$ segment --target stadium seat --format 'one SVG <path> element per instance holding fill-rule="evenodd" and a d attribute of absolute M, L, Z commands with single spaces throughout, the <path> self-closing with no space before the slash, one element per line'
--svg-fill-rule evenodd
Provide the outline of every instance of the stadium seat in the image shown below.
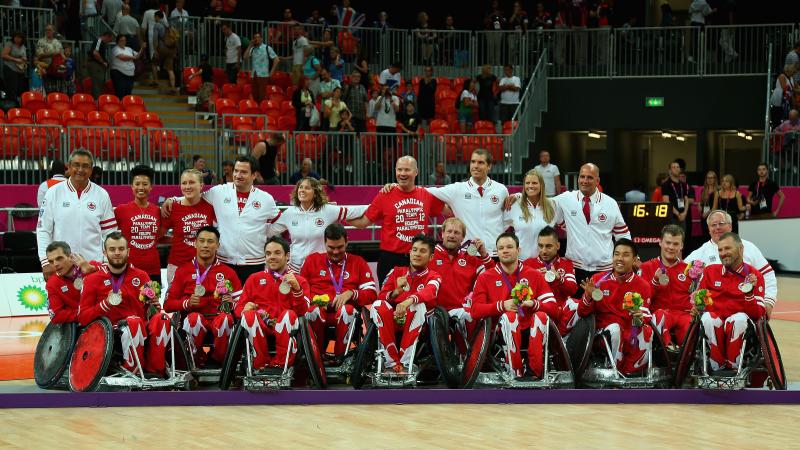
<path fill-rule="evenodd" d="M 228 98 L 218 98 L 215 102 L 215 111 L 218 116 L 219 121 L 218 126 L 223 126 L 223 118 L 225 125 L 229 125 L 231 122 L 230 116 L 239 112 L 238 109 L 237 104 Z"/>
<path fill-rule="evenodd" d="M 98 101 L 99 110 L 107 113 L 110 115 L 122 110 L 122 106 L 117 96 L 113 95 L 104 94 L 99 96 Z"/>
<path fill-rule="evenodd" d="M 0 158 L 5 159 L 13 159 L 19 156 L 20 150 L 20 138 L 19 140 L 20 129 L 11 127 L 2 126 L 0 129 Z"/>
<path fill-rule="evenodd" d="M 232 116 L 231 121 L 231 128 L 235 131 L 251 131 L 255 130 L 255 122 L 254 117 L 246 116 Z"/>
<path fill-rule="evenodd" d="M 143 112 L 136 117 L 137 121 L 140 126 L 144 128 L 163 128 L 164 126 L 157 113 L 153 112 Z"/>
<path fill-rule="evenodd" d="M 75 93 L 72 98 L 72 110 L 83 112 L 84 116 L 88 112 L 97 110 L 95 103 L 95 99 L 89 94 Z"/>
<path fill-rule="evenodd" d="M 366 124 L 366 128 L 367 132 L 371 133 L 375 133 L 377 132 L 377 128 L 376 119 L 374 118 L 369 118 Z"/>
<path fill-rule="evenodd" d="M 242 86 L 246 85 L 251 83 L 252 80 L 251 73 L 246 71 L 240 71 L 237 76 L 237 85 Z"/>
<path fill-rule="evenodd" d="M 452 86 L 454 91 L 460 94 L 463 90 L 464 84 L 467 78 L 465 77 L 455 77 L 452 81 Z"/>
<path fill-rule="evenodd" d="M 430 134 L 439 134 L 441 135 L 450 133 L 450 128 L 448 124 L 445 120 L 435 119 L 430 122 Z"/>
<path fill-rule="evenodd" d="M 67 110 L 62 113 L 62 122 L 65 126 L 69 127 L 82 126 L 86 126 L 85 114 L 78 110 Z"/>
<path fill-rule="evenodd" d="M 203 82 L 201 77 L 197 76 L 190 79 L 189 76 L 198 72 L 197 68 L 189 67 L 184 69 L 183 74 L 183 82 L 184 88 L 186 93 L 191 94 L 196 94 L 201 86 Z"/>
<path fill-rule="evenodd" d="M 78 94 L 79 93 L 91 94 L 93 85 L 92 79 L 91 78 L 87 76 L 82 81 L 80 87 L 81 89 L 78 90 Z"/>
<path fill-rule="evenodd" d="M 496 129 L 494 123 L 490 121 L 483 120 L 479 120 L 474 122 L 473 129 L 476 134 L 496 134 Z"/>
<path fill-rule="evenodd" d="M 228 83 L 228 78 L 226 73 L 224 69 L 214 67 L 213 70 L 213 83 L 218 87 L 216 88 L 221 89 L 224 84 Z"/>
<path fill-rule="evenodd" d="M 285 89 L 286 99 L 289 101 L 291 101 L 296 90 L 296 87 L 294 86 L 289 86 L 289 87 Z"/>
<path fill-rule="evenodd" d="M 22 108 L 26 109 L 31 112 L 34 113 L 41 109 L 47 108 L 47 104 L 44 97 L 41 92 L 33 91 L 28 91 L 21 94 L 21 100 Z"/>
<path fill-rule="evenodd" d="M 113 115 L 114 121 L 114 125 L 118 127 L 138 127 L 136 119 L 137 114 L 135 114 L 123 111 L 119 111 Z"/>
<path fill-rule="evenodd" d="M 147 109 L 142 98 L 136 95 L 126 95 L 122 100 L 123 111 L 134 113 L 138 113 L 147 111 Z"/>
<path fill-rule="evenodd" d="M 122 160 L 131 159 L 138 160 L 140 155 L 141 141 L 141 136 L 138 130 L 112 128 L 108 130 L 106 147 L 108 152 L 105 157 L 114 160 Z"/>
<path fill-rule="evenodd" d="M 286 100 L 282 102 L 281 101 L 280 110 L 281 115 L 290 115 L 294 116 L 295 114 L 295 110 L 290 100 Z"/>
<path fill-rule="evenodd" d="M 41 125 L 56 125 L 61 126 L 62 122 L 60 116 L 58 112 L 52 109 L 39 109 L 34 115 L 36 124 Z"/>
<path fill-rule="evenodd" d="M 290 87 L 294 87 L 292 82 L 291 77 L 288 72 L 275 72 L 270 78 L 271 83 L 282 88 L 286 92 Z"/>
<path fill-rule="evenodd" d="M 148 137 L 150 141 L 150 149 L 152 149 L 152 153 L 150 157 L 155 160 L 176 160 L 179 158 L 180 146 L 179 140 L 172 130 L 160 130 L 148 133 Z"/>
<path fill-rule="evenodd" d="M 313 160 L 317 160 L 321 153 L 323 146 L 323 140 L 325 136 L 323 135 L 308 133 L 295 134 L 295 152 L 297 160 L 301 161 L 305 158 L 310 158 Z"/>
<path fill-rule="evenodd" d="M 296 119 L 294 115 L 282 115 L 278 118 L 277 129 L 284 131 L 294 131 L 296 128 Z"/>
<path fill-rule="evenodd" d="M 288 100 L 287 99 L 284 93 L 274 93 L 273 94 L 269 94 L 268 97 L 269 101 L 273 102 L 279 105 L 284 101 Z"/>
<path fill-rule="evenodd" d="M 88 113 L 86 118 L 88 126 L 94 126 L 101 127 L 99 126 L 107 127 L 111 127 L 111 118 L 110 114 L 104 111 L 93 111 Z"/>
<path fill-rule="evenodd" d="M 267 95 L 279 93 L 280 94 L 284 94 L 285 90 L 281 87 L 273 84 L 266 86 L 266 93 Z"/>
<path fill-rule="evenodd" d="M 18 108 L 13 108 L 7 111 L 7 120 L 9 124 L 32 124 L 34 123 L 32 114 L 30 110 Z"/>
<path fill-rule="evenodd" d="M 69 96 L 67 94 L 58 92 L 54 92 L 47 95 L 47 100 L 48 108 L 58 111 L 60 113 L 69 109 L 71 109 Z"/>
<path fill-rule="evenodd" d="M 244 99 L 239 102 L 239 113 L 244 114 L 262 114 L 261 108 L 259 106 L 254 100 Z"/>
<path fill-rule="evenodd" d="M 227 83 L 222 86 L 222 97 L 230 100 L 237 104 L 242 98 L 241 88 L 235 84 Z"/>
<path fill-rule="evenodd" d="M 513 133 L 519 126 L 519 122 L 517 121 L 507 121 L 503 123 L 502 134 L 513 134 Z"/>
<path fill-rule="evenodd" d="M 250 84 L 246 84 L 241 86 L 241 99 L 252 99 L 252 85 Z"/>

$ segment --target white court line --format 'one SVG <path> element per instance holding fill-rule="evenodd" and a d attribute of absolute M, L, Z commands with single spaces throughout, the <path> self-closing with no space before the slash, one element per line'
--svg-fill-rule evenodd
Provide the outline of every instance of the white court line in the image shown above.
<path fill-rule="evenodd" d="M 792 310 L 790 311 L 782 311 L 774 312 L 771 314 L 775 315 L 780 314 L 785 314 L 800 313 L 800 310 Z"/>

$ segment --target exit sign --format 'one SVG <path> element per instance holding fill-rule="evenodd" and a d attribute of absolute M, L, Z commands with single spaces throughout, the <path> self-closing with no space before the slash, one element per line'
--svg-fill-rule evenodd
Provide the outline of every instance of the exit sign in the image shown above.
<path fill-rule="evenodd" d="M 645 102 L 645 106 L 648 107 L 663 107 L 664 105 L 664 98 L 662 97 L 646 97 Z"/>

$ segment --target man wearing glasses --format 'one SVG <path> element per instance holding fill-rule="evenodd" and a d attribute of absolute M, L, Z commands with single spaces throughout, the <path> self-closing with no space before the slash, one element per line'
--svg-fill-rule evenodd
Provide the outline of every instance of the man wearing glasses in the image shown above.
<path fill-rule="evenodd" d="M 707 218 L 711 239 L 689 255 L 684 261 L 689 264 L 696 260 L 702 261 L 706 266 L 710 265 L 721 264 L 717 243 L 724 234 L 732 232 L 732 220 L 730 215 L 722 210 L 715 210 L 710 213 Z M 761 252 L 752 242 L 741 239 L 744 250 L 743 258 L 744 262 L 756 268 L 762 275 L 764 279 L 764 301 L 767 317 L 771 316 L 777 297 L 777 280 L 773 269 Z"/>
<path fill-rule="evenodd" d="M 40 209 L 36 231 L 39 257 L 42 265 L 45 281 L 55 272 L 55 268 L 48 262 L 45 250 L 52 241 L 66 241 L 73 251 L 80 254 L 88 261 L 103 261 L 103 239 L 118 228 L 109 196 L 106 190 L 90 181 L 94 161 L 92 155 L 88 151 L 79 149 L 72 152 L 69 158 L 68 168 L 71 176 L 65 181 L 48 189 Z"/>

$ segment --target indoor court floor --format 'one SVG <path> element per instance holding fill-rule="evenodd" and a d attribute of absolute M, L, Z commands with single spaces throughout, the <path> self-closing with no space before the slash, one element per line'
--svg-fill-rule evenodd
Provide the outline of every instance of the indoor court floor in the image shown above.
<path fill-rule="evenodd" d="M 507 448 L 511 447 L 540 448 L 674 448 L 678 446 L 713 448 L 749 447 L 756 448 L 779 447 L 794 448 L 798 446 L 800 405 L 672 404 L 426 404 L 259 406 L 131 407 L 26 409 L 2 409 L 2 393 L 37 392 L 32 378 L 32 357 L 38 335 L 46 324 L 46 317 L 0 320 L 0 422 L 0 448 L 60 448 L 68 446 L 114 448 L 209 448 L 241 443 L 270 448 Z M 790 390 L 800 390 L 800 276 L 779 276 L 780 298 L 771 323 L 780 347 Z"/>

